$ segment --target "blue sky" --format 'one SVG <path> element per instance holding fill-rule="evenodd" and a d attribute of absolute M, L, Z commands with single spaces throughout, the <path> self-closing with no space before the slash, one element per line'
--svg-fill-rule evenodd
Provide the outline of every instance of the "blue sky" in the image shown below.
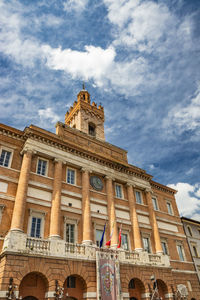
<path fill-rule="evenodd" d="M 46 1 L 38 0 L 0 0 L 0 103 L 1 107 L 0 116 L 1 122 L 20 129 L 33 124 L 55 132 L 54 124 L 58 121 L 64 121 L 64 115 L 75 99 L 84 81 L 93 101 L 104 106 L 106 120 L 105 125 L 106 141 L 128 150 L 129 163 L 145 169 L 149 173 L 153 175 L 155 180 L 179 190 L 176 197 L 180 212 L 185 216 L 200 220 L 200 97 L 200 0 L 168 0 L 164 1 L 120 0 L 52 0 Z"/>

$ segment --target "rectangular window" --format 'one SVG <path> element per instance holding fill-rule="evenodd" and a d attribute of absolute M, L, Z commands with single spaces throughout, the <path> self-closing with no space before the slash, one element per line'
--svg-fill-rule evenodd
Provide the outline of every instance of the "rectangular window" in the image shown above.
<path fill-rule="evenodd" d="M 0 159 L 0 165 L 5 167 L 9 167 L 9 164 L 11 156 L 11 152 L 10 152 L 6 150 L 2 149 Z"/>
<path fill-rule="evenodd" d="M 96 244 L 99 248 L 101 239 L 102 238 L 103 230 L 96 229 Z"/>
<path fill-rule="evenodd" d="M 180 260 L 183 261 L 184 261 L 184 258 L 183 249 L 182 245 L 177 245 L 177 248 Z"/>
<path fill-rule="evenodd" d="M 152 202 L 153 204 L 154 210 L 158 210 L 158 209 L 157 199 L 156 198 L 152 198 Z"/>
<path fill-rule="evenodd" d="M 122 239 L 121 245 L 124 250 L 128 250 L 129 249 L 128 244 L 128 235 L 123 233 L 121 235 L 121 241 Z"/>
<path fill-rule="evenodd" d="M 37 174 L 41 175 L 46 176 L 47 170 L 47 162 L 46 160 L 38 159 L 37 172 Z"/>
<path fill-rule="evenodd" d="M 66 224 L 66 242 L 71 243 L 75 243 L 75 224 Z"/>
<path fill-rule="evenodd" d="M 135 192 L 136 198 L 136 203 L 141 204 L 142 204 L 142 201 L 141 192 L 137 191 Z"/>
<path fill-rule="evenodd" d="M 144 250 L 148 252 L 149 253 L 151 253 L 150 246 L 150 242 L 148 237 L 143 237 L 143 244 Z"/>
<path fill-rule="evenodd" d="M 173 215 L 173 212 L 172 207 L 170 202 L 167 202 L 167 206 L 168 212 L 170 215 Z"/>
<path fill-rule="evenodd" d="M 72 276 L 68 276 L 67 279 L 67 288 L 76 288 L 76 277 Z"/>
<path fill-rule="evenodd" d="M 118 198 L 123 198 L 122 195 L 122 189 L 121 185 L 116 184 L 115 186 L 116 196 Z"/>
<path fill-rule="evenodd" d="M 196 246 L 193 246 L 193 253 L 195 257 L 198 257 L 198 254 Z"/>
<path fill-rule="evenodd" d="M 161 241 L 162 248 L 163 252 L 164 255 L 168 255 L 168 251 L 167 244 L 165 241 Z"/>
<path fill-rule="evenodd" d="M 30 236 L 33 237 L 40 238 L 41 236 L 41 223 L 42 219 L 40 218 L 32 217 L 31 230 Z"/>
<path fill-rule="evenodd" d="M 74 185 L 75 183 L 75 170 L 71 169 L 67 169 L 67 183 L 72 184 Z"/>

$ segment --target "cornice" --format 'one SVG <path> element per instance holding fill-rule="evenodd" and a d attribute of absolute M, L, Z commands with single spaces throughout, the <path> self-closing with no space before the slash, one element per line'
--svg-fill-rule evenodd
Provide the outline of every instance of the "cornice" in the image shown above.
<path fill-rule="evenodd" d="M 64 141 L 58 136 L 47 131 L 41 130 L 41 132 L 36 130 L 38 128 L 28 127 L 30 128 L 26 128 L 24 133 L 25 139 L 31 138 L 32 139 L 43 143 L 49 145 L 78 156 L 108 167 L 120 172 L 130 175 L 149 181 L 151 180 L 152 176 L 148 174 L 143 170 L 134 166 L 128 164 L 124 164 L 120 162 L 115 161 L 111 159 L 104 158 L 97 154 L 92 153 L 88 151 L 84 150 L 76 145 L 74 146 Z"/>
<path fill-rule="evenodd" d="M 155 189 L 159 190 L 163 192 L 169 193 L 169 194 L 173 195 L 177 193 L 177 191 L 171 188 L 156 182 L 151 180 L 150 183 L 151 187 Z"/>
<path fill-rule="evenodd" d="M 6 125 L 4 124 L 0 124 L 0 134 L 13 138 L 18 140 L 23 141 L 25 140 L 24 136 L 24 132 L 20 130 L 14 128 Z"/>

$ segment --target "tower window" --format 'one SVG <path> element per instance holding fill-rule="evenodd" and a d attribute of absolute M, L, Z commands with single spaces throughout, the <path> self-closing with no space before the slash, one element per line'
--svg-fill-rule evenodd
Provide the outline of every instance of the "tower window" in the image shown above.
<path fill-rule="evenodd" d="M 94 124 L 90 123 L 89 123 L 88 127 L 89 135 L 94 136 L 96 136 L 96 128 Z"/>

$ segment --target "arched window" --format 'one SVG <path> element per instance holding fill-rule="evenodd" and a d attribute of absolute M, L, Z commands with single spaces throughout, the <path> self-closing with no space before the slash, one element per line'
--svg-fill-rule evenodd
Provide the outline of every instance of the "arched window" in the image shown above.
<path fill-rule="evenodd" d="M 96 127 L 93 123 L 89 123 L 88 125 L 88 129 L 89 135 L 94 136 L 96 136 Z"/>
<path fill-rule="evenodd" d="M 131 279 L 129 283 L 129 287 L 128 285 L 129 289 L 135 289 L 135 283 L 134 279 Z"/>

